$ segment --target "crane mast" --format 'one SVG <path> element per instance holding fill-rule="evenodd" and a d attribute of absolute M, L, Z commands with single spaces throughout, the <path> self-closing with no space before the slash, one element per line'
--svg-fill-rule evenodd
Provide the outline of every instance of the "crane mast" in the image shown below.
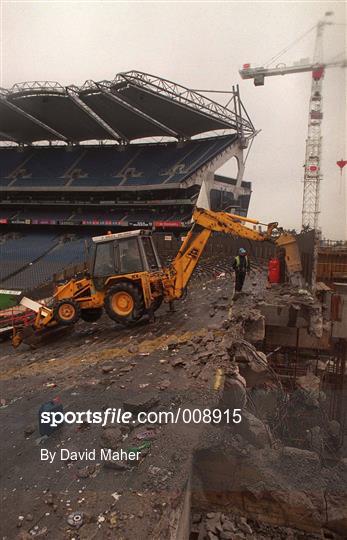
<path fill-rule="evenodd" d="M 302 228 L 305 228 L 318 230 L 318 221 L 320 209 L 320 185 L 322 180 L 321 161 L 322 138 L 321 129 L 321 125 L 323 116 L 322 105 L 322 91 L 324 72 L 324 67 L 322 66 L 323 34 L 323 29 L 326 24 L 330 24 L 325 21 L 320 21 L 317 26 L 317 30 L 314 57 L 314 63 L 316 67 L 312 72 L 311 90 L 308 119 L 308 128 L 306 144 L 303 190 L 302 219 Z"/>

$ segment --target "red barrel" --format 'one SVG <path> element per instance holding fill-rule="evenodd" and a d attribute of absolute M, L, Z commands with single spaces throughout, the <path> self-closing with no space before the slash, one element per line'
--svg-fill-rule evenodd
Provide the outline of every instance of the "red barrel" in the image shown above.
<path fill-rule="evenodd" d="M 268 281 L 271 283 L 280 283 L 280 260 L 277 258 L 273 258 L 269 260 L 268 267 Z"/>

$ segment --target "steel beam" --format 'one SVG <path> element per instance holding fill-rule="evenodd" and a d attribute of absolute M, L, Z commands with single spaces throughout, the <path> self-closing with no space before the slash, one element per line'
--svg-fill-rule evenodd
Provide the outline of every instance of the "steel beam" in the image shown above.
<path fill-rule="evenodd" d="M 128 142 L 127 137 L 118 130 L 115 130 L 106 122 L 92 109 L 86 104 L 81 99 L 78 95 L 78 89 L 72 86 L 67 87 L 67 92 L 69 96 L 78 107 L 89 116 L 96 122 L 106 131 L 110 134 L 112 139 L 119 141 L 120 140 Z"/>
<path fill-rule="evenodd" d="M 123 79 L 127 82 L 150 92 L 158 94 L 162 97 L 166 97 L 177 103 L 178 102 L 182 105 L 196 110 L 200 113 L 214 118 L 214 119 L 228 124 L 230 128 L 234 128 L 235 124 L 242 124 L 247 131 L 254 131 L 253 127 L 245 118 L 238 116 L 237 111 L 233 111 L 206 97 L 196 91 L 191 90 L 183 86 L 168 80 L 145 73 L 134 71 L 119 74 L 114 81 L 120 81 Z"/>

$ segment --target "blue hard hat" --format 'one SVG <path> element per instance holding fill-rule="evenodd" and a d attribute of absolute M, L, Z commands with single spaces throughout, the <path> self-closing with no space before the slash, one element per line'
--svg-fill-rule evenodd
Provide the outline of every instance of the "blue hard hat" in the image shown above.
<path fill-rule="evenodd" d="M 246 255 L 246 250 L 244 248 L 240 248 L 239 250 L 239 254 L 242 255 Z"/>

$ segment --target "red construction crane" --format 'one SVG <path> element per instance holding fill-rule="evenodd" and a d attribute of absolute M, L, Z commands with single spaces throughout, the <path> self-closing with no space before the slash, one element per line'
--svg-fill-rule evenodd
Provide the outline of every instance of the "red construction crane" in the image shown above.
<path fill-rule="evenodd" d="M 265 77 L 295 73 L 312 72 L 311 91 L 308 120 L 308 133 L 306 141 L 306 149 L 304 171 L 304 180 L 302 214 L 302 228 L 318 229 L 318 224 L 320 193 L 320 184 L 322 180 L 321 161 L 321 124 L 323 116 L 322 105 L 322 83 L 325 69 L 331 67 L 347 67 L 346 59 L 323 63 L 323 31 L 325 26 L 335 24 L 329 20 L 333 12 L 326 12 L 324 18 L 292 44 L 277 55 L 271 61 L 276 60 L 293 45 L 316 27 L 315 49 L 312 63 L 307 61 L 297 63 L 292 66 L 281 64 L 273 68 L 267 67 L 258 67 L 254 68 L 249 64 L 244 64 L 239 73 L 243 79 L 253 79 L 255 87 L 264 85 Z"/>

